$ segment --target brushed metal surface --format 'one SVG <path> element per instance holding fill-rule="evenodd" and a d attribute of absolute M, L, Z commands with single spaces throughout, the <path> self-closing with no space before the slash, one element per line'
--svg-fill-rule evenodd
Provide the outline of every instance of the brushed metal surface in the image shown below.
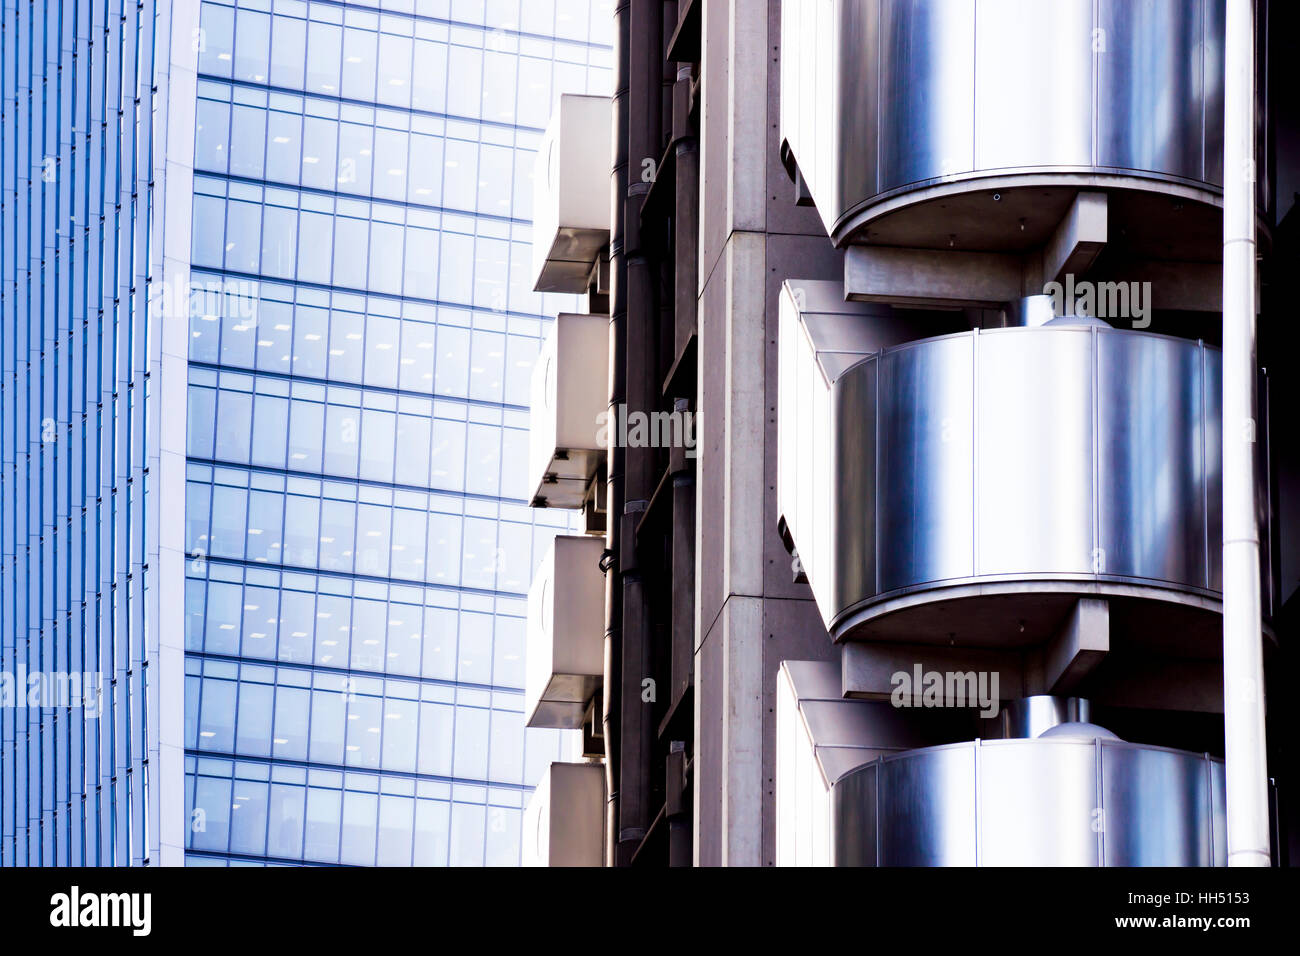
<path fill-rule="evenodd" d="M 839 322 L 834 329 L 805 327 L 792 300 L 783 317 L 781 353 L 797 345 L 803 373 L 783 373 L 778 410 L 779 500 L 793 546 L 798 550 L 825 625 L 840 640 L 900 596 L 934 591 L 933 601 L 955 585 L 1046 581 L 1061 589 L 1107 593 L 1137 586 L 1164 599 L 1200 605 L 1220 589 L 1220 358 L 1217 350 L 1195 341 L 1091 324 L 1060 324 L 959 333 L 884 347 L 849 347 L 871 317 L 818 314 L 817 322 Z"/>
<path fill-rule="evenodd" d="M 1008 738 L 1034 738 L 1053 728 L 1069 722 L 1089 722 L 1091 717 L 1091 701 L 1085 698 L 1040 694 L 1012 700 L 1003 707 L 1000 716 L 1003 726 L 1003 735 Z"/>
<path fill-rule="evenodd" d="M 876 523 L 878 530 L 879 591 L 889 591 L 919 582 L 961 577 L 972 573 L 973 509 L 971 494 L 973 463 L 971 452 L 972 336 L 958 334 L 884 351 L 876 361 L 879 369 L 878 459 Z M 837 423 L 846 430 L 835 436 L 837 446 L 854 443 L 859 426 L 851 416 L 841 415 Z M 841 573 L 853 573 L 848 566 L 838 565 Z M 846 493 L 861 494 L 864 490 L 855 488 Z"/>
<path fill-rule="evenodd" d="M 1205 771 L 1209 762 L 1197 754 L 1152 749 L 1101 747 L 1102 778 L 1101 799 L 1105 813 L 1104 848 L 1106 866 L 1206 866 L 1226 863 L 1226 853 L 1215 855 L 1213 845 L 1212 781 Z"/>
<path fill-rule="evenodd" d="M 1102 738 L 1056 737 L 1024 740 L 975 741 L 922 749 L 881 757 L 842 776 L 832 787 L 834 860 L 840 866 L 1030 865 L 1035 866 L 1226 866 L 1222 811 L 1223 761 L 1204 755 Z"/>
<path fill-rule="evenodd" d="M 834 466 L 832 472 L 847 488 L 862 489 L 874 487 L 876 482 L 876 420 L 862 418 L 862 409 L 877 404 L 878 362 L 864 362 L 854 368 L 833 392 L 833 408 L 830 431 L 837 434 L 850 429 L 857 430 L 857 440 L 833 443 Z M 837 542 L 844 552 L 830 565 L 858 569 L 858 574 L 836 575 L 831 591 L 836 606 L 849 607 L 867 598 L 874 590 L 877 577 L 876 549 L 877 519 L 873 496 L 862 494 L 833 494 L 829 495 L 833 523 L 829 531 L 833 549 Z"/>
<path fill-rule="evenodd" d="M 1207 573 L 1205 541 L 1207 528 L 1205 446 L 1216 445 L 1217 432 L 1207 432 L 1204 416 L 1205 402 L 1201 352 L 1182 340 L 1152 336 L 1125 337 L 1113 333 L 1098 336 L 1097 388 L 1099 425 L 1098 460 L 1098 556 L 1107 573 L 1173 582 L 1200 582 L 1211 588 Z"/>
<path fill-rule="evenodd" d="M 976 754 L 974 748 L 964 745 L 931 747 L 909 752 L 906 759 L 886 758 L 877 760 L 878 861 L 881 866 L 970 866 L 976 863 L 977 824 L 976 805 L 972 798 L 976 785 Z M 836 843 L 840 842 L 840 828 L 836 826 Z M 955 799 L 957 794 L 967 799 Z"/>
<path fill-rule="evenodd" d="M 830 234 L 840 242 L 868 221 L 868 207 L 893 193 L 1008 172 L 1079 173 L 1116 177 L 1113 185 L 1160 192 L 1159 183 L 1198 186 L 1202 202 L 1213 203 L 1222 185 L 1223 0 L 832 0 L 787 0 L 782 5 L 782 75 L 781 134 L 788 157 L 798 165 Z"/>
<path fill-rule="evenodd" d="M 1097 824 L 1097 765 L 1093 740 L 1066 740 L 1055 746 L 1046 747 L 990 745 L 978 747 L 980 866 L 1036 865 L 1047 866 L 1066 864 L 1095 867 L 1099 859 Z"/>
<path fill-rule="evenodd" d="M 879 192 L 879 132 L 881 95 L 880 64 L 874 57 L 849 56 L 839 59 L 837 75 L 831 75 L 836 85 L 836 108 L 830 112 L 838 140 L 832 159 L 835 164 L 832 174 L 823 178 L 834 182 L 835 196 L 825 200 L 838 204 L 839 195 L 868 196 Z M 839 36 L 857 37 L 863 49 L 879 50 L 880 15 L 876 5 L 857 3 L 839 3 Z M 792 16 L 799 13 L 797 7 L 792 9 Z M 818 111 L 814 103 L 814 115 L 827 110 Z M 783 17 L 789 4 L 783 4 Z"/>
<path fill-rule="evenodd" d="M 1094 61 L 1099 60 L 1086 40 L 1092 32 L 1093 0 L 981 0 L 975 6 L 974 169 L 993 169 L 1032 166 L 1088 167 L 1092 164 L 1093 146 L 1092 105 Z"/>
<path fill-rule="evenodd" d="M 878 803 L 877 791 L 879 764 L 875 761 L 847 774 L 832 789 L 833 809 L 832 829 L 834 866 L 852 867 L 877 865 Z"/>
<path fill-rule="evenodd" d="M 967 0 L 929 0 L 925 2 L 887 2 L 879 4 L 879 31 L 877 55 L 862 58 L 879 62 L 880 103 L 878 153 L 880 191 L 886 191 L 912 182 L 969 171 L 974 165 L 974 115 L 972 109 L 975 81 L 975 4 Z M 838 39 L 846 55 L 863 50 L 868 38 L 841 34 Z M 855 112 L 841 118 L 841 122 L 863 121 Z M 845 194 L 843 202 L 850 203 L 859 198 Z"/>
<path fill-rule="evenodd" d="M 1204 1 L 1194 0 L 1101 0 L 1097 25 L 1106 50 L 1098 56 L 1097 112 L 1097 166 L 1158 172 L 1181 178 L 1206 181 L 1204 162 L 1205 124 L 1222 126 L 1222 114 L 1206 117 L 1204 86 Z"/>
<path fill-rule="evenodd" d="M 1023 334 L 1022 330 L 1003 330 L 978 336 L 978 491 L 979 525 L 978 574 L 1004 574 L 1043 571 L 1083 574 L 1091 572 L 1094 546 L 1093 492 L 1093 335 L 1089 328 L 1041 329 L 1045 334 Z"/>
<path fill-rule="evenodd" d="M 1204 427 L 1203 440 L 1206 480 L 1205 494 L 1208 504 L 1206 511 L 1208 524 L 1205 544 L 1209 585 L 1212 591 L 1222 592 L 1222 440 L 1222 418 L 1223 396 L 1222 355 L 1219 350 L 1206 349 L 1203 356 L 1203 374 L 1204 390 L 1202 398 Z"/>

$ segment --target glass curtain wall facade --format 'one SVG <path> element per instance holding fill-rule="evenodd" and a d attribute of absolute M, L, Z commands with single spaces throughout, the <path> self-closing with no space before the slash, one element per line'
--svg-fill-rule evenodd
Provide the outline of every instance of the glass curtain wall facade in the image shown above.
<path fill-rule="evenodd" d="M 167 271 L 162 157 L 173 54 L 185 61 L 189 47 L 172 48 L 173 8 L 184 11 L 185 3 L 4 0 L 0 20 L 0 520 L 0 865 L 127 865 L 181 861 L 183 800 L 179 725 L 181 676 L 180 638 L 170 665 L 159 648 L 183 626 L 179 601 L 169 624 L 158 595 L 181 587 L 180 544 L 171 563 L 163 558 L 159 518 L 166 503 L 163 413 L 172 380 L 183 403 L 184 381 L 171 362 L 164 371 L 160 316 Z M 172 238 L 187 249 L 188 196 Z"/>
<path fill-rule="evenodd" d="M 531 510 L 524 482 L 531 366 L 551 316 L 577 300 L 531 292 L 529 219 L 535 150 L 556 94 L 610 91 L 609 0 L 368 0 L 208 0 L 201 7 L 195 137 L 186 495 L 185 758 L 189 864 L 489 865 L 518 863 L 522 805 L 546 764 L 567 756 L 571 740 L 555 731 L 525 731 L 522 696 L 526 590 L 550 536 L 571 527 L 568 514 Z"/>

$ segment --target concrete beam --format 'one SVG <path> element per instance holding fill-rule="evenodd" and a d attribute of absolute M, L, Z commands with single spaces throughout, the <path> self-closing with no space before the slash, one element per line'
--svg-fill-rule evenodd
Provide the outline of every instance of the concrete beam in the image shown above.
<path fill-rule="evenodd" d="M 1198 660 L 1180 659 L 1164 656 L 1145 656 L 1116 652 L 1108 663 L 1099 669 L 1090 682 L 1088 695 L 1093 703 L 1121 707 L 1223 714 L 1222 663 L 1217 660 Z"/>
<path fill-rule="evenodd" d="M 1150 282 L 1151 304 L 1153 309 L 1216 312 L 1222 312 L 1222 264 L 1218 262 L 1196 262 L 1149 260 L 1132 260 L 1113 270 L 1116 274 L 1106 278 L 1126 282 Z"/>
<path fill-rule="evenodd" d="M 1067 273 L 1081 277 L 1093 263 L 1107 242 L 1108 216 L 1107 193 L 1081 191 L 1076 196 L 1068 212 L 1043 248 L 1042 282 L 1062 281 Z"/>
<path fill-rule="evenodd" d="M 915 666 L 919 664 L 923 672 L 936 671 L 943 673 L 968 672 L 996 672 L 998 676 L 998 691 L 1001 699 L 1015 699 L 1026 695 L 1022 655 L 1014 650 L 928 645 L 917 645 L 850 642 L 842 645 L 842 684 L 844 697 L 863 699 L 888 700 L 894 688 L 893 676 L 897 673 L 913 674 Z"/>
<path fill-rule="evenodd" d="M 1022 290 L 1022 261 L 1020 256 L 1011 254 L 873 246 L 851 246 L 845 251 L 845 299 L 917 307 L 996 306 L 1020 298 Z"/>
<path fill-rule="evenodd" d="M 1041 689 L 1034 689 L 1035 693 L 1069 694 L 1101 661 L 1110 651 L 1109 601 L 1099 598 L 1080 598 L 1058 634 L 1044 646 L 1041 659 Z"/>

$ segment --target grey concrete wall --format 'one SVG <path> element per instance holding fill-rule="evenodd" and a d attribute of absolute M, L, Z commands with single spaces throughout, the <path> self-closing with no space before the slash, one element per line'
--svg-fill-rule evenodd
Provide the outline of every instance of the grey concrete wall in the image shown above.
<path fill-rule="evenodd" d="M 757 0 L 704 0 L 702 27 L 701 182 L 702 189 L 699 312 L 699 423 L 696 634 L 695 853 L 699 865 L 773 865 L 775 854 L 775 703 L 778 669 L 782 659 L 831 660 L 839 656 L 822 626 L 807 586 L 793 583 L 791 565 L 776 528 L 776 412 L 778 291 L 785 278 L 843 279 L 843 257 L 832 248 L 814 209 L 794 205 L 794 188 L 779 161 L 780 3 Z"/>

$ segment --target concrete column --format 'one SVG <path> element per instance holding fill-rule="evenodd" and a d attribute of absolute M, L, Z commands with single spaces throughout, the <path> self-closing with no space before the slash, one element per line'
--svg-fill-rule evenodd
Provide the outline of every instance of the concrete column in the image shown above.
<path fill-rule="evenodd" d="M 699 444 L 697 466 L 695 680 L 695 862 L 702 865 L 770 865 L 775 859 L 775 700 L 781 659 L 834 659 L 838 656 L 820 622 L 806 585 L 796 584 L 776 527 L 776 340 L 779 283 L 787 277 L 841 279 L 844 260 L 833 249 L 814 209 L 796 207 L 795 193 L 779 161 L 779 5 L 750 0 L 705 0 L 702 23 L 701 186 L 698 320 Z"/>

